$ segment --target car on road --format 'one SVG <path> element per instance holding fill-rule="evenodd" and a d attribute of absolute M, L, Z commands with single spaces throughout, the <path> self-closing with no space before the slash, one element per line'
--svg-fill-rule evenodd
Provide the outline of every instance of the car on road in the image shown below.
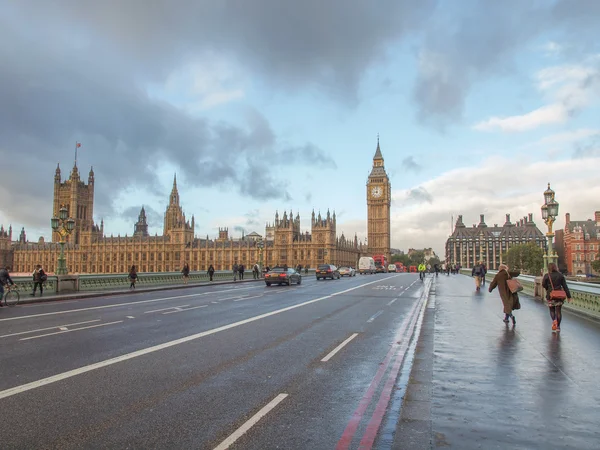
<path fill-rule="evenodd" d="M 393 273 L 397 272 L 397 268 L 395 264 L 392 264 L 388 265 L 388 271 L 389 273 Z"/>
<path fill-rule="evenodd" d="M 285 284 L 289 286 L 293 283 L 300 285 L 302 281 L 302 275 L 294 269 L 290 268 L 286 269 L 281 267 L 276 267 L 267 272 L 264 276 L 266 286 L 271 286 L 272 284 L 276 284 L 280 285 Z"/>
<path fill-rule="evenodd" d="M 356 275 L 356 270 L 351 267 L 347 267 L 346 266 L 339 268 L 340 277 L 341 276 L 346 276 L 351 277 Z"/>
<path fill-rule="evenodd" d="M 316 278 L 317 280 L 329 278 L 334 279 L 340 279 L 341 277 L 340 273 L 338 269 L 335 265 L 329 264 L 321 264 L 317 266 L 316 272 Z"/>

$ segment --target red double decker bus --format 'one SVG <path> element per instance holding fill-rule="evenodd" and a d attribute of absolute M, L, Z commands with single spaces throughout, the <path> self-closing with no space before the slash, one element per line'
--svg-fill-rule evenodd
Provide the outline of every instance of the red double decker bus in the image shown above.
<path fill-rule="evenodd" d="M 388 264 L 387 259 L 385 255 L 373 255 L 373 258 L 375 263 L 376 269 L 376 273 L 385 273 L 389 270 L 387 270 Z"/>

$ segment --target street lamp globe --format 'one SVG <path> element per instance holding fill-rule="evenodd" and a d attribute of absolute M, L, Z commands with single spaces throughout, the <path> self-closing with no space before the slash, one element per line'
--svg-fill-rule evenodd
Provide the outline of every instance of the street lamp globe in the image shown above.
<path fill-rule="evenodd" d="M 64 206 L 62 206 L 59 211 L 59 218 L 62 220 L 66 220 L 68 215 L 68 211 L 66 207 Z"/>
<path fill-rule="evenodd" d="M 547 205 L 548 211 L 548 215 L 554 218 L 558 216 L 558 212 L 559 206 L 558 201 L 557 203 L 554 199 Z"/>
<path fill-rule="evenodd" d="M 57 230 L 59 227 L 59 218 L 55 216 L 54 215 L 51 219 L 51 226 L 54 231 L 58 231 Z"/>
<path fill-rule="evenodd" d="M 548 218 L 548 205 L 544 204 L 541 208 L 542 217 L 544 221 Z"/>
<path fill-rule="evenodd" d="M 550 183 L 548 183 L 548 188 L 544 193 L 545 204 L 547 205 L 553 200 L 554 200 L 555 193 L 550 187 Z"/>
<path fill-rule="evenodd" d="M 71 218 L 69 218 L 66 222 L 66 226 L 67 230 L 69 233 L 73 231 L 75 224 L 75 220 Z"/>

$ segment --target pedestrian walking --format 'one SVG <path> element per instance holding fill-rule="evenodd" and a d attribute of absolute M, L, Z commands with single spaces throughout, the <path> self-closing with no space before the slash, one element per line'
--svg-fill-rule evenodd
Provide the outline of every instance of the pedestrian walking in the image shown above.
<path fill-rule="evenodd" d="M 481 285 L 484 286 L 485 286 L 486 277 L 487 271 L 487 267 L 485 263 L 486 262 L 481 262 L 482 268 L 482 274 Z"/>
<path fill-rule="evenodd" d="M 187 262 L 184 262 L 183 268 L 182 269 L 183 281 L 186 286 L 188 283 L 190 270 L 189 266 Z"/>
<path fill-rule="evenodd" d="M 552 332 L 560 332 L 560 326 L 562 318 L 562 308 L 565 299 L 571 303 L 572 299 L 571 294 L 566 282 L 566 280 L 562 273 L 559 272 L 556 264 L 551 262 L 548 266 L 548 273 L 543 276 L 542 285 L 546 290 L 546 298 L 552 322 Z"/>
<path fill-rule="evenodd" d="M 260 277 L 260 269 L 258 263 L 255 263 L 254 267 L 253 265 L 253 275 L 254 279 L 259 279 Z"/>
<path fill-rule="evenodd" d="M 241 263 L 238 267 L 239 277 L 240 280 L 243 280 L 244 278 L 245 266 L 242 264 Z"/>
<path fill-rule="evenodd" d="M 135 265 L 132 265 L 130 269 L 128 278 L 130 282 L 130 290 L 133 289 L 135 289 L 136 282 L 138 277 L 136 267 Z"/>
<path fill-rule="evenodd" d="M 501 264 L 496 275 L 490 284 L 488 290 L 491 293 L 497 286 L 503 305 L 504 319 L 502 320 L 506 323 L 509 323 L 509 319 L 512 319 L 513 326 L 516 325 L 516 319 L 512 311 L 517 307 L 516 309 L 520 308 L 518 294 L 511 291 L 508 285 L 508 280 L 519 276 L 520 272 L 516 271 L 510 272 L 508 266 L 504 264 Z"/>
<path fill-rule="evenodd" d="M 483 266 L 481 262 L 477 263 L 476 263 L 472 269 L 472 277 L 475 277 L 476 291 L 479 292 L 481 287 L 481 283 L 483 275 Z"/>
<path fill-rule="evenodd" d="M 232 267 L 233 275 L 233 280 L 234 282 L 238 280 L 237 279 L 239 268 L 237 262 L 237 260 Z"/>
<path fill-rule="evenodd" d="M 47 280 L 47 276 L 44 271 L 41 265 L 37 264 L 35 267 L 33 274 L 32 273 L 33 279 L 33 291 L 30 295 L 34 297 L 38 287 L 40 291 L 40 296 L 43 296 L 43 283 Z"/>
<path fill-rule="evenodd" d="M 213 282 L 213 277 L 215 270 L 212 264 L 208 267 L 207 273 L 209 276 L 209 281 Z"/>

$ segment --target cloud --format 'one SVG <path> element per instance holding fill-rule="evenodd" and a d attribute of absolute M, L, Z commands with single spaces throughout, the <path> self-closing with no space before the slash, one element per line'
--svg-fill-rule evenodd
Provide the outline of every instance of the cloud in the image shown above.
<path fill-rule="evenodd" d="M 260 216 L 260 212 L 257 208 L 252 210 L 245 213 L 246 221 L 246 225 L 249 226 L 256 226 L 262 224 L 259 220 Z"/>
<path fill-rule="evenodd" d="M 467 166 L 446 172 L 409 191 L 400 190 L 393 191 L 392 224 L 392 248 L 405 248 L 409 245 L 416 248 L 431 247 L 440 255 L 444 255 L 444 244 L 451 230 L 452 217 L 456 220 L 458 214 L 462 214 L 466 225 L 478 223 L 480 214 L 485 214 L 485 220 L 489 227 L 495 223 L 502 225 L 505 220 L 505 214 L 511 214 L 513 221 L 532 212 L 539 228 L 544 232 L 545 226 L 540 216 L 540 208 L 543 201 L 543 194 L 549 180 L 556 193 L 556 198 L 560 205 L 560 213 L 556 226 L 559 230 L 564 224 L 564 213 L 570 212 L 572 217 L 588 218 L 593 212 L 593 207 L 600 195 L 600 186 L 597 182 L 597 169 L 600 165 L 600 156 L 556 161 L 538 161 L 522 158 L 517 165 L 510 159 L 494 157 L 483 160 L 475 167 Z M 414 192 L 426 191 L 430 200 L 418 203 L 405 201 Z M 346 230 L 355 231 L 344 224 L 337 224 Z M 566 176 L 562 174 L 576 174 L 576 176 Z"/>
<path fill-rule="evenodd" d="M 394 196 L 394 201 L 401 204 L 408 203 L 432 203 L 433 199 L 432 195 L 422 186 L 407 191 L 402 195 Z"/>
<path fill-rule="evenodd" d="M 333 0 L 326 2 L 316 0 L 282 3 L 278 0 L 234 1 L 214 2 L 207 0 L 178 0 L 175 5 L 167 0 L 156 0 L 140 14 L 140 4 L 109 0 L 84 5 L 79 0 L 60 0 L 49 5 L 32 0 L 22 0 L 17 11 L 23 19 L 35 20 L 27 12 L 35 10 L 42 30 L 49 28 L 61 30 L 68 28 L 71 32 L 94 36 L 95 41 L 86 45 L 91 50 L 98 46 L 118 50 L 128 71 L 160 80 L 175 67 L 208 51 L 236 60 L 247 71 L 267 77 L 272 87 L 295 89 L 301 86 L 320 86 L 327 92 L 342 98 L 354 97 L 360 78 L 371 64 L 384 58 L 389 44 L 420 28 L 435 6 L 436 0 L 426 0 L 416 3 L 410 0 L 382 0 L 376 8 L 361 0 Z"/>
<path fill-rule="evenodd" d="M 417 116 L 422 122 L 439 127 L 460 122 L 463 118 L 465 102 L 472 88 L 484 79 L 505 76 L 515 72 L 515 55 L 528 43 L 548 33 L 559 34 L 576 45 L 568 52 L 572 55 L 591 52 L 600 37 L 600 29 L 594 21 L 600 14 L 600 2 L 592 1 L 558 0 L 554 2 L 525 2 L 521 0 L 508 0 L 501 2 L 483 2 L 476 0 L 464 0 L 458 9 L 454 3 L 439 3 L 434 17 L 430 18 L 429 25 L 424 31 L 424 40 L 418 52 L 419 68 L 412 95 L 417 107 Z"/>
<path fill-rule="evenodd" d="M 573 157 L 578 159 L 583 158 L 600 158 L 600 132 L 592 137 L 577 144 L 574 147 Z"/>
<path fill-rule="evenodd" d="M 538 72 L 536 76 L 537 88 L 544 95 L 550 98 L 552 103 L 525 114 L 506 117 L 493 117 L 477 124 L 473 128 L 479 131 L 489 131 L 518 132 L 531 130 L 545 125 L 565 123 L 570 118 L 592 103 L 600 93 L 600 62 L 596 57 L 588 58 L 588 64 L 549 67 Z"/>
<path fill-rule="evenodd" d="M 404 169 L 417 173 L 418 173 L 422 170 L 422 166 L 415 161 L 413 156 L 408 156 L 403 159 L 401 165 Z"/>

